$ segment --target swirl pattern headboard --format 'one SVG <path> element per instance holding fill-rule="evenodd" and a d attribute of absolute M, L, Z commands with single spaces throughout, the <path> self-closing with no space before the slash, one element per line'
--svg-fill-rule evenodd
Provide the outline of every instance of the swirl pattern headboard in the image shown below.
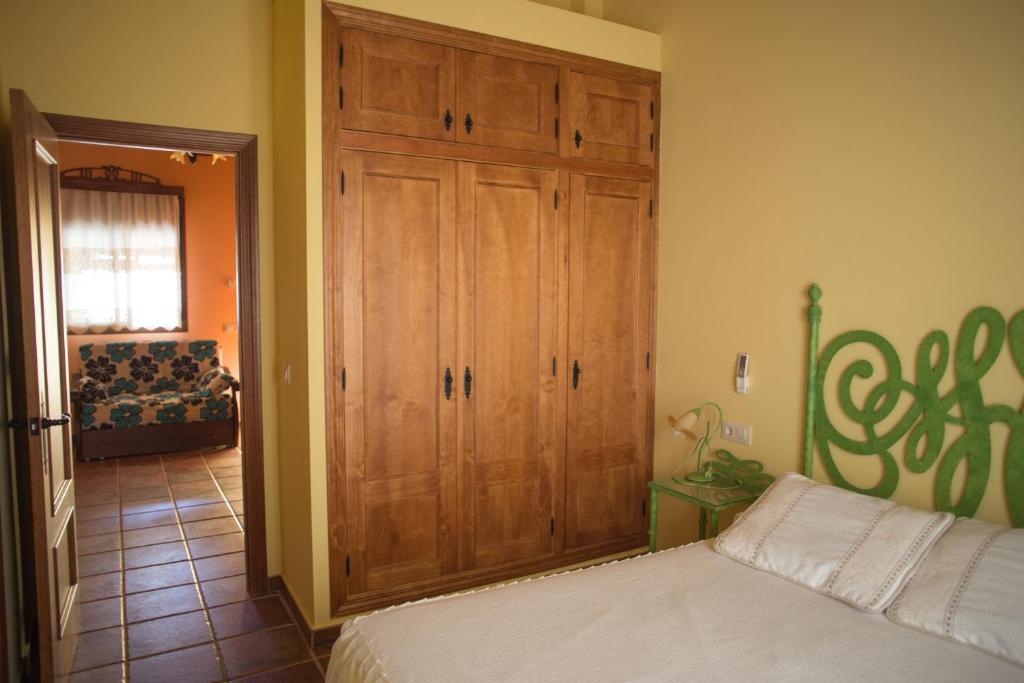
<path fill-rule="evenodd" d="M 927 334 L 919 346 L 915 357 L 916 383 L 904 378 L 902 364 L 892 344 L 876 332 L 857 330 L 840 334 L 819 350 L 819 328 L 822 320 L 821 289 L 815 284 L 810 287 L 807 394 L 804 453 L 804 475 L 812 476 L 815 448 L 831 481 L 840 487 L 887 499 L 895 492 L 901 477 L 922 474 L 935 467 L 935 508 L 968 517 L 973 516 L 988 491 L 994 461 L 992 427 L 1000 422 L 1010 429 L 1003 462 L 1006 504 L 1012 526 L 1024 526 L 1024 408 L 985 401 L 980 384 L 1006 346 L 1018 371 L 1024 379 L 1024 309 L 1008 320 L 994 307 L 977 307 L 968 314 L 952 348 L 948 334 L 940 330 Z M 866 344 L 882 357 L 883 374 L 858 402 L 854 397 L 854 381 L 871 378 L 875 369 L 869 360 L 856 360 L 840 371 L 832 365 L 838 353 L 854 344 Z M 852 483 L 839 469 L 834 450 L 854 455 L 878 458 L 882 474 L 876 485 L 863 488 Z M 838 373 L 838 403 L 841 417 L 861 434 L 855 439 L 835 426 L 827 411 L 824 388 L 831 369 Z M 962 466 L 964 473 L 962 494 L 954 501 L 954 475 Z M 951 366 L 954 387 L 943 394 L 939 386 Z M 947 426 L 954 426 L 957 436 L 948 444 Z M 901 443 L 903 452 L 899 461 L 893 452 Z M 978 352 L 979 337 L 985 341 Z"/>

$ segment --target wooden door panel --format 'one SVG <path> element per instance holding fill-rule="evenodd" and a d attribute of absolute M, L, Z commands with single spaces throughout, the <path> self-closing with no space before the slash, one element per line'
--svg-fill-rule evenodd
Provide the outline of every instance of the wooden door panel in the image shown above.
<path fill-rule="evenodd" d="M 39 365 L 39 381 L 42 392 L 39 410 L 40 415 L 56 415 L 70 414 L 70 404 L 68 391 L 62 299 L 59 281 L 62 276 L 59 223 L 59 172 L 56 160 L 42 144 L 35 146 L 35 180 L 37 196 L 37 218 L 40 228 L 36 235 L 38 259 L 38 293 L 40 300 L 37 334 L 46 357 L 55 361 Z M 56 514 L 64 497 L 69 494 L 73 476 L 73 459 L 71 447 L 71 422 L 65 425 L 40 431 L 46 461 L 44 470 L 48 470 L 48 489 L 51 514 Z"/>
<path fill-rule="evenodd" d="M 573 139 L 570 150 L 573 157 L 649 165 L 654 162 L 653 139 L 653 94 L 650 86 L 607 78 L 571 72 L 569 88 L 571 117 L 568 135 Z"/>
<path fill-rule="evenodd" d="M 342 74 L 339 98 L 341 127 L 345 128 L 443 140 L 455 140 L 455 49 L 415 40 L 354 29 L 342 29 L 339 53 Z"/>
<path fill-rule="evenodd" d="M 558 114 L 556 87 L 558 80 L 558 69 L 554 66 L 460 50 L 458 54 L 458 141 L 553 153 L 557 152 L 556 121 Z M 467 115 L 473 123 L 467 127 Z"/>
<path fill-rule="evenodd" d="M 10 360 L 12 412 L 19 425 L 12 438 L 18 467 L 19 495 L 26 614 L 39 636 L 33 643 L 32 676 L 44 681 L 68 676 L 78 641 L 79 629 L 77 558 L 75 550 L 75 504 L 70 425 L 59 424 L 61 415 L 70 412 L 61 287 L 59 184 L 57 139 L 53 130 L 22 90 L 11 90 L 12 169 L 14 204 L 13 220 L 4 220 L 5 252 L 11 350 Z"/>
<path fill-rule="evenodd" d="M 648 183 L 573 176 L 571 182 L 569 317 L 569 360 L 579 366 L 578 382 L 569 388 L 566 511 L 566 547 L 573 548 L 617 539 L 642 532 L 644 491 L 649 465 L 647 423 L 649 372 L 647 361 L 650 339 L 651 249 L 650 187 Z"/>
<path fill-rule="evenodd" d="M 460 396 L 462 499 L 461 569 L 486 567 L 551 553 L 557 467 L 554 459 L 562 455 L 557 440 L 555 385 L 551 362 L 557 354 L 558 322 L 557 288 L 559 271 L 558 222 L 553 200 L 558 178 L 555 172 L 464 163 L 459 165 L 459 367 L 472 368 L 472 397 Z"/>
<path fill-rule="evenodd" d="M 343 204 L 343 243 L 346 302 L 344 313 L 346 392 L 346 471 L 350 573 L 348 591 L 350 595 L 437 577 L 455 569 L 455 399 L 445 399 L 443 376 L 454 361 L 454 291 L 455 164 L 449 161 L 347 151 L 341 156 L 347 186 Z"/>

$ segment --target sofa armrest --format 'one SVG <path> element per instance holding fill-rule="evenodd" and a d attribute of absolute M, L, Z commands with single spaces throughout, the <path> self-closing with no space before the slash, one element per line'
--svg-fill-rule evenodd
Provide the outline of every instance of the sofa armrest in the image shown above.
<path fill-rule="evenodd" d="M 107 385 L 91 377 L 83 377 L 78 383 L 78 400 L 84 403 L 94 403 L 108 398 L 108 390 Z"/>
<path fill-rule="evenodd" d="M 238 382 L 226 369 L 218 367 L 211 370 L 204 374 L 200 379 L 197 385 L 199 391 L 207 391 L 214 396 L 225 392 L 229 390 L 237 391 L 239 386 Z"/>

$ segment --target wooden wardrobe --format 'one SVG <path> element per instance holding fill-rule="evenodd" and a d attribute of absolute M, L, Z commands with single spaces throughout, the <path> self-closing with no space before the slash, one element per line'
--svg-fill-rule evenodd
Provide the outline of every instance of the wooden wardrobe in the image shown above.
<path fill-rule="evenodd" d="M 646 481 L 651 478 L 655 243 L 659 75 L 654 72 L 330 3 L 323 20 L 324 183 L 329 531 L 332 612 L 339 615 L 567 565 L 646 545 Z"/>

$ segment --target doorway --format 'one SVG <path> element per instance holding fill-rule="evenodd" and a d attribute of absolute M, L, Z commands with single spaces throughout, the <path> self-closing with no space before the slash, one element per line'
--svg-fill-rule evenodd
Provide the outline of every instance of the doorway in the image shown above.
<path fill-rule="evenodd" d="M 119 595 L 126 593 L 129 573 L 137 562 L 153 561 L 134 557 L 160 552 L 159 534 L 179 534 L 194 584 L 205 578 L 217 582 L 227 573 L 237 577 L 231 582 L 211 583 L 207 592 L 245 596 L 268 593 L 263 472 L 256 145 L 255 136 L 111 121 L 39 113 L 21 91 L 12 91 L 13 170 L 14 192 L 5 226 L 11 377 L 13 443 L 19 459 L 19 497 L 22 501 L 22 553 L 28 630 L 38 632 L 36 674 L 45 681 L 67 671 L 68 655 L 75 653 L 84 624 L 80 602 L 87 597 L 101 599 L 103 583 L 118 584 Z M 150 449 L 147 455 L 105 460 L 101 449 L 90 463 L 73 463 L 68 366 L 69 341 L 58 312 L 63 310 L 61 252 L 52 238 L 59 233 L 61 146 L 69 142 L 181 153 L 211 159 L 216 155 L 233 160 L 236 277 L 229 284 L 237 290 L 237 321 L 237 351 L 237 414 L 244 416 L 240 443 L 170 457 Z M 227 522 L 246 529 L 227 540 L 202 541 Z M 226 516 L 207 518 L 200 505 L 221 505 Z M 76 503 L 75 473 L 83 476 L 82 500 Z M 107 567 L 107 579 L 85 582 Z M 147 486 L 162 487 L 164 494 L 151 496 Z M 134 574 L 140 586 L 148 580 L 145 571 Z M 216 597 L 202 605 L 207 619 Z M 110 555 L 103 545 L 116 543 L 119 551 Z M 128 534 L 146 541 L 138 546 L 126 538 Z M 202 499 L 215 490 L 219 500 Z M 162 601 L 173 606 L 173 595 Z"/>

